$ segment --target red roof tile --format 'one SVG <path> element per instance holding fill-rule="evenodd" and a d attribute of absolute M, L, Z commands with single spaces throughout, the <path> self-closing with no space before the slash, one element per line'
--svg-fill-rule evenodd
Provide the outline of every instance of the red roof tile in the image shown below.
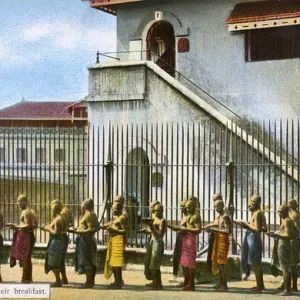
<path fill-rule="evenodd" d="M 77 105 L 81 102 L 38 102 L 22 101 L 5 109 L 0 110 L 0 119 L 71 119 L 72 114 L 72 110 L 70 109 L 73 105 Z"/>
<path fill-rule="evenodd" d="M 289 18 L 300 17 L 300 0 L 278 0 L 276 1 L 248 2 L 242 3 L 237 4 L 234 8 L 232 12 L 226 21 L 227 24 L 231 24 L 251 22 L 281 19 Z"/>

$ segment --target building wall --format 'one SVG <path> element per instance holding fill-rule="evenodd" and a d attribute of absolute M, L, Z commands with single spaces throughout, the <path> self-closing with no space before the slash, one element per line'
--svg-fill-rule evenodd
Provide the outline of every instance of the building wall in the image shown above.
<path fill-rule="evenodd" d="M 298 117 L 300 113 L 300 107 L 298 103 L 300 84 L 299 79 L 300 59 L 293 59 L 253 62 L 244 62 L 244 35 L 240 33 L 231 33 L 227 31 L 226 20 L 235 5 L 242 1 L 226 0 L 188 0 L 182 1 L 175 0 L 154 2 L 156 1 L 124 5 L 118 9 L 117 22 L 117 51 L 129 51 L 129 40 L 145 39 L 147 30 L 154 21 L 154 12 L 158 10 L 163 12 L 163 18 L 173 25 L 176 35 L 185 34 L 189 31 L 190 47 L 190 53 L 177 53 L 176 69 L 224 104 L 240 115 L 249 119 Z M 121 54 L 121 59 L 128 60 L 128 54 Z M 143 40 L 143 49 L 147 48 Z"/>
<path fill-rule="evenodd" d="M 199 196 L 201 207 L 208 210 L 203 213 L 203 220 L 208 221 L 212 216 L 211 196 L 215 192 L 226 194 L 225 165 L 229 159 L 228 139 L 229 134 L 222 125 L 204 112 L 200 107 L 194 104 L 158 74 L 140 63 L 139 65 L 127 64 L 95 66 L 90 68 L 90 78 L 88 110 L 90 121 L 90 146 L 89 159 L 95 166 L 89 172 L 94 171 L 89 182 L 89 196 L 93 198 L 97 204 L 101 204 L 104 198 L 105 172 L 103 166 L 107 163 L 109 144 L 111 145 L 111 155 L 110 160 L 113 164 L 112 194 L 126 193 L 127 161 L 129 152 L 135 149 L 142 148 L 148 155 L 151 179 L 154 173 L 161 173 L 164 179 L 164 184 L 160 187 L 153 187 L 151 180 L 149 182 L 151 200 L 156 199 L 162 201 L 166 208 L 168 217 L 173 216 L 173 220 L 181 216 L 178 209 L 180 201 L 190 195 L 195 195 Z M 277 169 L 260 167 L 264 160 L 269 165 L 271 161 L 258 155 L 256 151 L 246 143 L 237 138 L 233 143 L 233 160 L 239 164 L 236 170 L 236 199 L 235 205 L 240 211 L 238 217 L 243 217 L 243 212 L 247 211 L 247 202 L 250 195 L 255 191 L 260 192 L 269 197 L 266 201 L 270 210 L 274 210 L 269 220 L 273 223 L 276 216 L 274 202 L 279 205 L 286 196 L 293 196 L 295 189 L 290 178 L 284 179 L 279 169 L 283 166 L 278 165 Z M 258 138 L 252 131 L 247 142 Z M 142 97 L 138 100 L 133 100 L 134 95 Z M 134 74 L 139 74 L 139 80 L 135 80 Z M 267 147 L 271 144 L 267 143 L 264 155 L 268 153 Z M 242 202 L 236 200 L 243 198 Z M 174 132 L 173 138 L 170 132 Z"/>
<path fill-rule="evenodd" d="M 14 128 L 0 127 L 0 178 L 10 180 L 32 181 L 62 184 L 69 184 L 72 180 L 72 176 L 81 176 L 87 172 L 84 165 L 87 161 L 87 137 L 85 133 L 85 128 L 78 129 L 74 128 Z"/>
<path fill-rule="evenodd" d="M 172 153 L 171 146 L 166 143 L 165 133 L 160 133 L 161 128 L 151 127 L 151 124 L 174 124 L 175 129 L 177 124 L 209 120 L 208 114 L 177 91 L 151 70 L 140 64 L 140 66 L 121 68 L 113 67 L 90 70 L 89 87 L 89 94 L 100 101 L 88 102 L 88 112 L 90 125 L 90 149 L 93 149 L 93 145 L 99 145 L 100 150 L 90 151 L 89 160 L 97 163 L 100 167 L 94 167 L 94 177 L 89 182 L 90 197 L 94 199 L 96 203 L 101 203 L 104 196 L 104 188 L 105 176 L 101 166 L 106 163 L 108 155 L 108 132 L 110 123 L 114 136 L 114 141 L 110 141 L 113 149 L 111 159 L 115 166 L 113 194 L 126 193 L 126 166 L 129 152 L 134 149 L 141 148 L 148 153 L 149 164 L 153 165 L 150 171 L 150 179 L 152 174 L 157 172 L 162 173 L 164 178 L 168 178 L 165 167 L 157 166 L 157 163 L 166 163 L 171 157 L 164 157 L 166 153 Z M 182 199 L 192 193 L 192 176 L 188 179 L 182 170 L 177 170 L 177 177 L 182 179 L 177 192 Z M 165 193 L 173 194 L 170 174 L 168 181 L 162 188 L 152 187 L 151 180 L 149 181 L 150 197 L 160 200 Z M 133 100 L 134 95 L 143 95 L 143 99 Z M 177 215 L 180 211 L 170 210 L 169 214 Z M 139 74 L 139 80 L 135 80 L 134 74 Z M 131 130 L 133 124 L 139 127 Z M 154 133 L 158 130 L 159 134 L 156 138 Z M 121 136 L 121 129 L 124 135 Z M 166 207 L 168 203 L 163 203 Z M 153 135 L 151 139 L 151 130 Z M 197 170 L 194 171 L 196 176 Z M 144 127 L 141 129 L 142 123 Z"/>
<path fill-rule="evenodd" d="M 88 107 L 89 121 L 92 127 L 110 123 L 116 124 L 139 123 L 164 122 L 190 122 L 202 119 L 208 119 L 208 115 L 204 111 L 167 84 L 149 69 L 143 80 L 130 82 L 134 73 L 144 74 L 145 70 L 145 66 L 139 66 L 134 68 L 126 68 L 127 72 L 121 72 L 115 68 L 110 68 L 98 70 L 94 70 L 90 72 L 90 84 L 89 93 L 98 96 L 101 101 L 89 102 Z M 135 100 L 125 100 L 131 97 L 132 89 L 134 94 L 139 91 L 138 95 L 143 94 L 143 99 Z M 104 87 L 106 78 L 111 78 L 115 83 L 114 88 Z M 109 95 L 116 97 L 123 100 L 114 100 L 108 99 Z M 102 94 L 108 94 L 107 99 L 104 99 Z"/>

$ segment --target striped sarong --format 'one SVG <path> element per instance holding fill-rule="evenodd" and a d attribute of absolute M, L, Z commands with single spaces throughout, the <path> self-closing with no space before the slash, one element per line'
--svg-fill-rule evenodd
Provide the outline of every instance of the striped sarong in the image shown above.
<path fill-rule="evenodd" d="M 123 267 L 124 263 L 124 258 L 125 244 L 124 235 L 120 235 L 112 236 L 111 236 L 108 242 L 107 249 L 105 264 L 104 269 L 104 278 L 109 279 L 112 274 L 112 268 L 115 267 Z"/>
<path fill-rule="evenodd" d="M 190 268 L 194 269 L 195 268 L 196 250 L 196 235 L 191 233 L 186 233 L 182 234 L 182 245 L 181 254 L 180 265 L 187 268 Z"/>
<path fill-rule="evenodd" d="M 219 232 L 214 232 L 214 241 L 212 255 L 211 259 L 212 263 L 212 273 L 217 275 L 218 271 L 218 264 L 226 264 L 228 254 L 229 246 L 229 236 L 228 234 L 218 233 Z"/>

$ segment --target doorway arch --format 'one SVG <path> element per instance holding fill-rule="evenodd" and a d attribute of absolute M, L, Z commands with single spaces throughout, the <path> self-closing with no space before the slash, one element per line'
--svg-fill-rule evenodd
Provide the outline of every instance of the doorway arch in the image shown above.
<path fill-rule="evenodd" d="M 172 76 L 175 76 L 176 59 L 175 58 L 176 53 L 175 48 L 175 36 L 173 26 L 169 22 L 165 21 L 160 21 L 153 24 L 150 28 L 147 34 L 146 40 L 147 50 L 147 59 L 153 61 L 164 70 Z"/>
<path fill-rule="evenodd" d="M 150 173 L 149 159 L 145 150 L 139 147 L 131 150 L 128 154 L 126 161 L 126 191 L 127 201 L 129 208 L 129 230 L 135 230 L 138 224 L 140 224 L 140 218 L 143 217 L 144 218 L 149 216 L 149 195 Z"/>

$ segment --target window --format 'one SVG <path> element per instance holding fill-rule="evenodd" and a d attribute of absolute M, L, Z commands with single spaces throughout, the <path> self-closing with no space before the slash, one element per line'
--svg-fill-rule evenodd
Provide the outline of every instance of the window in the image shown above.
<path fill-rule="evenodd" d="M 271 60 L 292 58 L 296 58 L 300 57 L 300 26 L 289 26 L 285 27 L 271 28 L 251 30 L 245 32 L 245 61 L 258 61 Z"/>
<path fill-rule="evenodd" d="M 26 152 L 25 148 L 17 148 L 17 162 L 20 163 L 24 163 L 26 160 Z"/>
<path fill-rule="evenodd" d="M 0 148 L 0 163 L 3 163 L 1 164 L 5 163 L 5 149 L 4 148 Z"/>
<path fill-rule="evenodd" d="M 45 164 L 46 160 L 45 157 L 46 159 L 46 153 L 45 148 L 36 148 L 36 163 L 39 164 Z"/>
<path fill-rule="evenodd" d="M 54 157 L 55 163 L 63 163 L 65 160 L 65 150 L 63 149 L 55 149 Z"/>

